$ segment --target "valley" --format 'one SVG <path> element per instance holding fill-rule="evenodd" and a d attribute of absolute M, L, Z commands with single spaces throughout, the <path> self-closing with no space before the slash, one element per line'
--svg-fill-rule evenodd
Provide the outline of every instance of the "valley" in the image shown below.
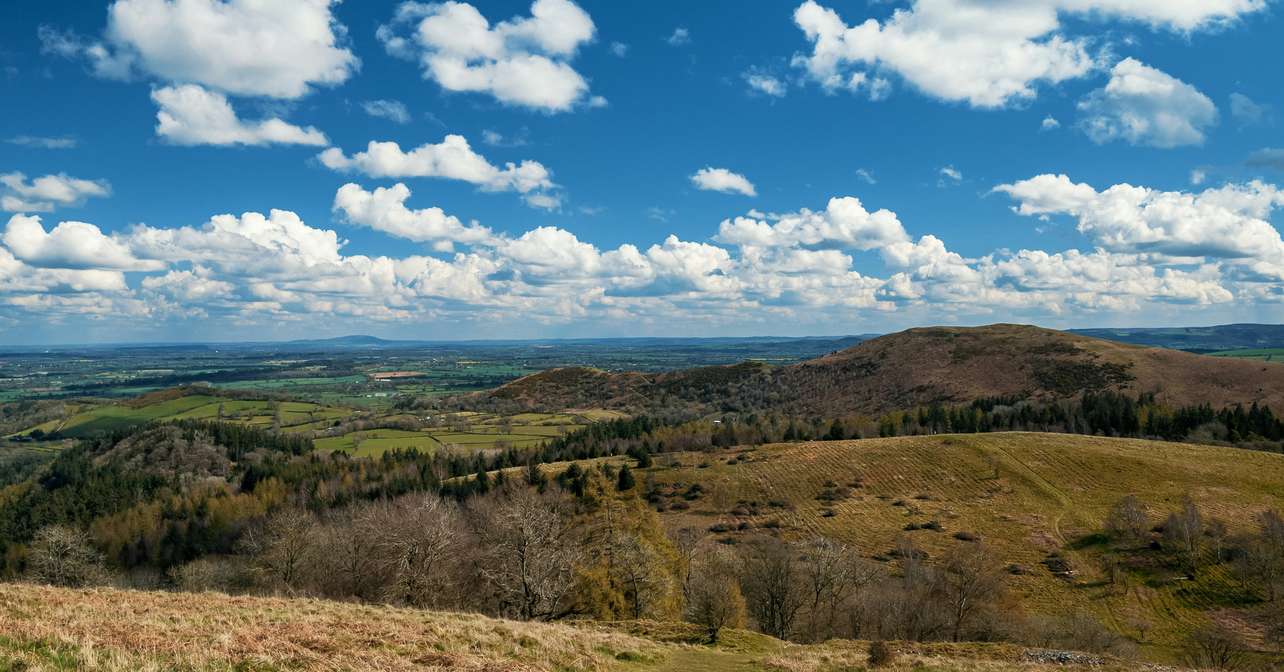
<path fill-rule="evenodd" d="M 0 491 L 3 573 L 12 580 L 37 577 L 75 589 L 98 585 L 125 592 L 35 593 L 22 582 L 0 590 L 0 621 L 21 637 L 0 638 L 0 658 L 47 670 L 67 659 L 88 670 L 179 663 L 192 669 L 289 668 L 319 664 L 366 670 L 345 655 L 354 643 L 284 640 L 285 653 L 233 644 L 206 650 L 186 644 L 137 657 L 139 648 L 170 635 L 105 630 L 90 608 L 54 641 L 22 605 L 34 599 L 67 609 L 105 599 L 173 611 L 184 643 L 278 617 L 298 620 L 299 634 L 335 618 L 398 619 L 432 624 L 438 658 L 425 658 L 419 643 L 362 654 L 372 669 L 483 668 L 501 661 L 534 669 L 814 669 L 863 664 L 874 641 L 897 640 L 893 668 L 1038 669 L 1044 652 L 1082 650 L 1096 670 L 1131 661 L 1192 662 L 1192 642 L 1219 636 L 1254 665 L 1274 659 L 1278 644 L 1277 558 L 1269 548 L 1284 500 L 1284 424 L 1272 412 L 1284 398 L 1284 381 L 1269 362 L 1145 348 L 1014 324 L 971 329 L 917 328 L 792 363 L 793 351 L 729 365 L 705 360 L 698 367 L 647 371 L 558 366 L 481 389 L 424 393 L 415 366 L 371 352 L 364 385 L 388 386 L 389 397 L 317 395 L 274 383 L 191 383 L 131 396 L 38 397 L 6 404 Z M 512 546 L 505 530 L 537 534 L 547 591 L 525 604 L 503 593 Z M 812 605 L 791 591 L 776 597 L 797 602 L 788 615 L 764 611 L 758 566 L 794 577 L 772 590 L 800 590 L 817 571 L 836 572 Z M 691 606 L 708 580 L 734 594 L 724 637 L 708 641 Z M 571 641 L 579 628 L 595 643 L 555 654 L 543 645 L 478 647 L 482 630 L 527 631 L 532 642 Z M 967 575 L 987 586 L 965 616 L 948 616 L 951 582 Z M 512 621 L 440 619 L 433 609 L 477 613 Z M 1183 547 L 1173 531 L 1181 520 L 1196 520 L 1197 534 Z M 204 609 L 237 609 L 234 622 L 216 626 Z M 1135 531 L 1123 536 L 1115 521 L 1127 504 Z M 55 543 L 86 558 L 47 555 Z"/>

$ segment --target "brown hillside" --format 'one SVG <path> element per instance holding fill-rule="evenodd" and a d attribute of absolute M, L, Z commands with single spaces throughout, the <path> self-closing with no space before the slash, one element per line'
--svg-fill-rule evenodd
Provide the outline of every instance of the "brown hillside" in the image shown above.
<path fill-rule="evenodd" d="M 964 403 L 983 397 L 1018 395 L 1042 399 L 1069 398 L 1090 391 L 1154 392 L 1161 401 L 1175 406 L 1207 402 L 1217 408 L 1236 403 L 1262 403 L 1284 409 L 1284 370 L 1276 365 L 1130 345 L 1026 325 L 1000 324 L 974 328 L 940 327 L 913 329 L 873 339 L 846 350 L 803 363 L 773 369 L 756 363 L 700 368 L 661 374 L 611 373 L 589 369 L 557 369 L 522 378 L 488 393 L 494 397 L 517 401 L 532 407 L 563 408 L 599 406 L 637 412 L 686 405 L 712 412 L 772 409 L 831 415 L 860 413 L 873 415 L 933 403 Z"/>
<path fill-rule="evenodd" d="M 787 368 L 781 375 L 802 398 L 815 400 L 813 410 L 831 412 L 879 412 L 938 402 L 961 403 L 982 397 L 1021 395 L 1047 399 L 1072 397 L 1088 391 L 1152 392 L 1169 405 L 1209 403 L 1218 408 L 1229 404 L 1258 402 L 1284 407 L 1284 370 L 1260 362 L 1238 361 L 1164 349 L 1141 347 L 1025 325 L 999 324 L 972 328 L 940 327 L 913 329 L 868 341 L 847 350 Z"/>
<path fill-rule="evenodd" d="M 633 372 L 611 373 L 589 367 L 567 367 L 546 370 L 520 378 L 497 388 L 487 394 L 496 398 L 517 401 L 527 405 L 541 407 L 574 408 L 587 406 L 618 409 L 634 408 L 646 405 L 648 395 L 652 392 L 653 382 L 649 375 Z"/>

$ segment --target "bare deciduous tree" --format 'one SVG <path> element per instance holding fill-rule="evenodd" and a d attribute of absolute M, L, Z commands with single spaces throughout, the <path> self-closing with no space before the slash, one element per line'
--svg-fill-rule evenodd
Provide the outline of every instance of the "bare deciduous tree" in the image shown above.
<path fill-rule="evenodd" d="M 805 590 L 796 553 L 785 543 L 771 537 L 764 537 L 748 543 L 742 561 L 741 586 L 749 612 L 762 632 L 780 639 L 787 639 L 793 631 L 796 619 L 805 601 Z"/>
<path fill-rule="evenodd" d="M 320 588 L 323 593 L 335 597 L 355 597 L 365 600 L 378 598 L 386 580 L 380 558 L 375 550 L 383 533 L 380 517 L 383 504 L 367 503 L 352 506 L 334 513 L 327 520 L 318 542 L 322 550 L 317 554 L 321 572 L 327 579 Z"/>
<path fill-rule="evenodd" d="M 1241 579 L 1248 583 L 1255 583 L 1260 586 L 1268 601 L 1275 602 L 1280 594 L 1284 594 L 1284 519 L 1275 510 L 1268 510 L 1258 516 L 1259 529 L 1257 534 L 1244 539 L 1243 550 L 1237 561 L 1237 569 Z"/>
<path fill-rule="evenodd" d="M 1164 541 L 1182 560 L 1189 571 L 1194 572 L 1198 570 L 1203 543 L 1203 526 L 1202 517 L 1197 506 L 1189 496 L 1183 498 L 1181 510 L 1170 514 L 1164 525 Z"/>
<path fill-rule="evenodd" d="M 984 607 L 996 600 L 1004 591 L 1003 577 L 987 549 L 982 544 L 964 544 L 953 548 L 945 558 L 937 577 L 940 592 L 947 608 L 953 640 L 960 641 L 964 629 Z"/>
<path fill-rule="evenodd" d="M 874 570 L 860 561 L 854 550 L 843 543 L 822 537 L 817 537 L 799 545 L 802 579 L 807 592 L 808 605 L 807 622 L 809 640 L 815 642 L 824 641 L 834 637 L 840 610 L 856 591 L 871 581 L 875 575 Z"/>
<path fill-rule="evenodd" d="M 1143 539 L 1150 526 L 1149 519 L 1144 503 L 1134 495 L 1127 495 L 1112 506 L 1104 522 L 1105 531 L 1113 537 L 1126 542 L 1133 543 Z"/>
<path fill-rule="evenodd" d="M 582 553 L 580 545 L 570 532 L 570 524 L 561 513 L 555 500 L 521 489 L 498 501 L 488 500 L 480 505 L 476 528 L 481 550 L 481 573 L 496 589 L 500 611 L 527 620 L 555 618 L 564 614 L 575 579 L 574 568 Z"/>
<path fill-rule="evenodd" d="M 1185 646 L 1185 658 L 1187 663 L 1196 668 L 1223 670 L 1238 670 L 1244 668 L 1248 662 L 1247 649 L 1239 635 L 1223 627 L 1214 625 L 1199 629 L 1192 633 Z"/>
<path fill-rule="evenodd" d="M 721 548 L 716 548 L 693 564 L 690 579 L 689 597 L 686 606 L 686 617 L 688 621 L 703 627 L 711 644 L 717 644 L 721 631 L 725 628 L 743 626 L 746 610 L 745 600 L 735 579 L 736 564 L 729 552 Z"/>
<path fill-rule="evenodd" d="M 104 576 L 101 554 L 91 545 L 88 535 L 83 531 L 66 526 L 56 525 L 43 528 L 37 533 L 29 551 L 28 564 L 32 578 L 40 582 L 56 586 L 79 587 L 93 584 L 102 580 Z"/>
<path fill-rule="evenodd" d="M 703 529 L 694 527 L 685 527 L 673 531 L 669 536 L 678 554 L 681 565 L 679 578 L 681 583 L 684 602 L 689 602 L 691 598 L 690 589 L 692 567 L 697 551 L 708 535 Z"/>
<path fill-rule="evenodd" d="M 458 515 L 454 506 L 431 494 L 422 494 L 399 500 L 386 508 L 379 517 L 381 533 L 377 546 L 379 558 L 389 577 L 384 593 L 385 599 L 418 607 L 437 607 L 449 603 L 447 592 L 454 583 L 451 579 L 454 573 L 448 569 L 459 539 Z"/>
<path fill-rule="evenodd" d="M 302 589 L 315 557 L 317 521 L 308 511 L 289 507 L 272 514 L 260 525 L 250 528 L 242 539 L 242 549 L 249 555 L 252 569 L 266 585 L 293 593 Z"/>

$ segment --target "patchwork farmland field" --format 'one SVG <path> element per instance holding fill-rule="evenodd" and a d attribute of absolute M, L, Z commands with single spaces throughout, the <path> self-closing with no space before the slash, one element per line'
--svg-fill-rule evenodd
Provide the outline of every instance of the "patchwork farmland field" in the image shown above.
<path fill-rule="evenodd" d="M 28 434 L 37 429 L 46 434 L 56 433 L 62 437 L 81 438 L 147 422 L 185 419 L 204 420 L 221 420 L 263 427 L 277 426 L 286 431 L 308 429 L 350 416 L 352 410 L 303 402 L 231 399 L 199 394 L 193 394 L 139 405 L 127 404 L 102 404 L 74 413 L 63 419 L 46 422 L 18 433 Z"/>
<path fill-rule="evenodd" d="M 595 410 L 573 413 L 520 413 L 509 416 L 465 411 L 438 414 L 430 419 L 409 413 L 387 413 L 365 409 L 294 401 L 228 398 L 206 394 L 189 394 L 172 398 L 154 399 L 143 397 L 132 403 L 69 405 L 68 416 L 27 428 L 10 437 L 28 441 L 34 432 L 73 440 L 154 421 L 193 420 L 233 422 L 260 428 L 277 428 L 283 432 L 314 435 L 316 448 L 327 452 L 342 451 L 358 457 L 377 457 L 390 450 L 416 449 L 429 452 L 447 447 L 465 450 L 489 450 L 499 448 L 531 448 L 597 421 L 613 418 L 620 414 Z M 382 428 L 353 430 L 336 435 L 326 434 L 336 426 L 352 420 L 386 425 Z M 387 424 L 419 426 L 415 429 L 388 428 Z"/>
<path fill-rule="evenodd" d="M 353 431 L 342 435 L 319 438 L 314 441 L 318 450 L 331 452 L 339 451 L 362 457 L 377 457 L 390 450 L 411 449 L 429 451 L 445 448 L 468 450 L 488 450 L 506 447 L 519 448 L 534 448 L 551 439 L 581 428 L 592 421 L 585 417 L 569 414 L 524 413 L 510 416 L 460 412 L 437 417 L 436 422 L 440 425 L 419 430 L 379 429 Z M 400 416 L 387 416 L 390 421 Z"/>
<path fill-rule="evenodd" d="M 1284 348 L 1267 348 L 1263 349 L 1241 349 L 1210 353 L 1214 356 L 1242 359 L 1249 359 L 1260 360 L 1270 362 L 1284 362 Z"/>

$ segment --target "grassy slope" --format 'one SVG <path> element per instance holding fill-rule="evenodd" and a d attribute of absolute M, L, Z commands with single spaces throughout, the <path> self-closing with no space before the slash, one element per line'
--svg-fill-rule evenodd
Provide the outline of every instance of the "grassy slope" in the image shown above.
<path fill-rule="evenodd" d="M 215 594 L 156 593 L 109 590 L 82 591 L 0 583 L 0 669 L 123 671 L 130 670 L 376 670 L 383 672 L 410 670 L 572 670 L 657 672 L 667 670 L 698 671 L 769 670 L 811 672 L 850 669 L 864 663 L 863 644 L 836 641 L 822 646 L 794 646 L 751 633 L 729 632 L 718 649 L 690 643 L 696 636 L 690 627 L 677 624 L 629 623 L 608 625 L 519 623 L 463 614 L 429 612 L 301 599 L 233 597 Z M 1043 666 L 1020 662 L 1023 651 L 1003 646 L 905 646 L 897 665 L 885 669 L 1026 671 L 1090 669 L 1073 666 Z M 1098 670 L 1136 669 L 1136 665 L 1115 661 L 1090 668 Z"/>
<path fill-rule="evenodd" d="M 665 456 L 651 472 L 659 484 L 702 484 L 707 493 L 691 503 L 691 510 L 665 513 L 669 525 L 778 525 L 785 536 L 800 537 L 813 532 L 849 541 L 870 558 L 892 549 L 898 535 L 908 534 L 934 557 L 958 541 L 951 535 L 960 531 L 978 534 L 1006 563 L 1017 563 L 1028 572 L 1010 579 L 1028 609 L 1056 615 L 1077 607 L 1096 613 L 1107 625 L 1141 642 L 1152 655 L 1165 658 L 1192 628 L 1210 618 L 1238 620 L 1242 593 L 1224 567 L 1209 569 L 1193 582 L 1178 582 L 1160 573 L 1133 572 L 1126 593 L 1113 594 L 1100 581 L 1096 560 L 1103 549 L 1090 545 L 1066 552 L 1079 574 L 1072 582 L 1054 577 L 1041 563 L 1049 553 L 1074 545 L 1097 530 L 1110 504 L 1132 492 L 1148 503 L 1156 524 L 1188 493 L 1198 502 L 1206 518 L 1223 518 L 1234 531 L 1247 528 L 1254 514 L 1268 508 L 1284 508 L 1284 456 L 1234 449 L 1134 440 L 1031 433 L 897 438 L 768 446 L 747 453 L 750 461 L 730 464 L 726 456 L 681 455 L 680 466 L 664 467 Z M 815 499 L 827 480 L 843 485 L 858 479 L 864 483 L 850 499 L 830 505 Z M 740 499 L 760 502 L 758 516 L 738 517 L 729 513 Z M 945 530 L 902 532 L 905 524 L 939 520 Z M 1144 637 L 1135 625 L 1144 620 L 1153 627 Z M 790 503 L 793 509 L 768 506 L 771 499 Z M 820 512 L 831 505 L 837 514 L 826 518 Z"/>

